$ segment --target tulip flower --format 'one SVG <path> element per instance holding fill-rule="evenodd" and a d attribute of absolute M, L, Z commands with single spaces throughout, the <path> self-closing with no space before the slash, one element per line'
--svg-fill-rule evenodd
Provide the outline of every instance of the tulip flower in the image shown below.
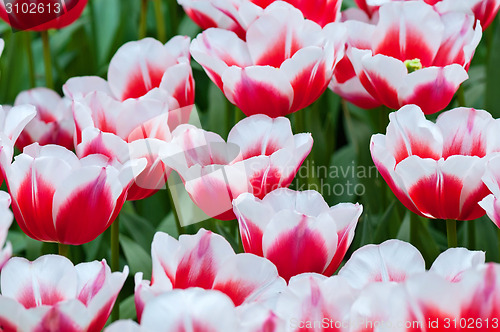
<path fill-rule="evenodd" d="M 390 120 L 386 135 L 379 134 L 372 136 L 370 148 L 373 160 L 380 173 L 398 199 L 410 210 L 424 217 L 436 219 L 471 220 L 481 217 L 485 212 L 477 203 L 490 193 L 481 179 L 485 172 L 486 163 L 496 152 L 500 151 L 500 144 L 496 138 L 499 123 L 487 111 L 464 108 L 458 108 L 442 113 L 434 124 L 427 120 L 419 107 L 414 105 L 407 105 L 389 116 Z"/>
<path fill-rule="evenodd" d="M 500 157 L 493 157 L 488 163 L 486 167 L 486 171 L 483 177 L 483 181 L 488 188 L 491 192 L 491 194 L 487 195 L 484 199 L 479 202 L 479 204 L 485 211 L 490 219 L 494 222 L 496 226 L 500 228 L 500 203 L 497 198 L 500 198 L 500 175 L 499 171 L 500 161 Z"/>
<path fill-rule="evenodd" d="M 24 129 L 15 145 L 21 150 L 32 143 L 37 142 L 41 145 L 52 144 L 60 145 L 70 150 L 74 149 L 73 142 L 74 122 L 71 107 L 71 102 L 66 98 L 61 98 L 55 91 L 41 87 L 21 92 L 16 98 L 14 105 L 30 104 L 36 107 L 37 113 L 35 117 Z"/>
<path fill-rule="evenodd" d="M 262 14 L 262 10 L 274 2 L 276 0 L 178 0 L 178 2 L 184 9 L 187 15 L 198 25 L 203 29 L 214 28 L 220 28 L 235 32 L 243 41 L 246 37 L 246 32 L 250 24 Z M 284 0 L 303 12 L 304 17 L 317 23 L 323 27 L 327 24 L 336 21 L 339 16 L 342 1 L 336 0 L 314 0 L 310 1 L 292 0 Z"/>
<path fill-rule="evenodd" d="M 442 13 L 453 11 L 459 11 L 467 13 L 473 13 L 476 19 L 480 21 L 483 30 L 487 28 L 491 24 L 499 9 L 500 5 L 500 0 L 423 0 L 430 5 L 435 5 L 436 10 Z M 364 11 L 370 16 L 373 16 L 383 4 L 395 1 L 409 1 L 407 0 L 354 0 L 358 7 Z"/>
<path fill-rule="evenodd" d="M 164 45 L 160 42 L 152 38 L 147 38 L 137 41 L 128 42 L 120 47 L 111 60 L 109 65 L 107 81 L 95 76 L 73 78 L 67 81 L 63 89 L 66 95 L 72 99 L 77 99 L 94 92 L 101 92 L 107 94 L 113 99 L 121 102 L 131 98 L 135 99 L 156 98 L 168 104 L 170 110 L 180 109 L 194 105 L 194 82 L 190 65 L 189 46 L 189 38 L 185 36 L 176 36 Z M 184 114 L 185 118 L 189 119 L 189 114 Z"/>
<path fill-rule="evenodd" d="M 348 328 L 336 325 L 336 321 L 342 324 L 342 322 L 349 323 L 350 309 L 354 301 L 358 296 L 358 291 L 350 287 L 346 280 L 337 276 L 328 278 L 322 275 L 311 273 L 306 273 L 294 277 L 290 279 L 287 289 L 276 301 L 276 314 L 287 322 L 287 327 L 286 331 L 344 331 L 348 331 Z"/>
<path fill-rule="evenodd" d="M 262 8 L 252 1 L 244 0 L 178 0 L 179 5 L 181 5 L 188 16 L 199 26 L 203 29 L 214 28 L 219 28 L 231 31 L 237 34 L 240 39 L 245 39 L 247 29 L 249 24 L 253 22 L 262 12 Z"/>
<path fill-rule="evenodd" d="M 0 2 L 0 18 L 9 24 L 13 28 L 19 30 L 25 30 L 42 31 L 50 29 L 61 29 L 73 23 L 79 18 L 87 4 L 88 0 L 32 0 L 5 0 Z"/>
<path fill-rule="evenodd" d="M 219 332 L 240 331 L 234 305 L 228 297 L 224 294 L 216 291 L 194 288 L 192 289 L 174 290 L 156 297 L 147 303 L 140 324 L 130 321 L 123 321 L 117 322 L 109 326 L 105 331 L 108 332 L 114 332 L 125 331 L 130 332 L 163 331 L 167 332 L 204 331 Z"/>
<path fill-rule="evenodd" d="M 152 279 L 151 283 L 142 280 L 142 273 L 137 273 L 135 277 L 135 300 L 138 319 L 142 321 L 144 306 L 148 307 L 148 303 L 160 294 L 175 289 L 183 289 L 195 287 L 218 290 L 226 294 L 231 299 L 235 306 L 262 300 L 277 294 L 285 288 L 285 282 L 279 277 L 275 266 L 267 260 L 251 254 L 236 254 L 228 242 L 221 236 L 202 229 L 195 235 L 181 235 L 177 241 L 166 233 L 157 232 L 154 237 L 151 250 L 153 263 Z"/>
<path fill-rule="evenodd" d="M 371 283 L 388 282 L 402 282 L 413 276 L 425 272 L 425 262 L 419 251 L 409 243 L 398 240 L 389 240 L 379 245 L 365 245 L 354 252 L 351 257 L 341 269 L 338 275 L 348 280 L 350 285 L 357 289 L 361 289 Z M 485 263 L 485 253 L 480 251 L 470 251 L 464 248 L 450 248 L 438 256 L 432 265 L 429 271 L 438 275 L 451 282 L 456 282 L 460 281 L 464 272 L 468 270 L 477 268 Z"/>
<path fill-rule="evenodd" d="M 34 106 L 30 105 L 25 105 L 17 106 L 12 108 L 7 106 L 3 108 L 0 104 L 0 171 L 1 169 L 0 178 L 0 184 L 2 183 L 5 175 L 4 165 L 11 163 L 14 153 L 14 146 L 19 136 L 28 123 L 36 116 L 36 110 Z"/>
<path fill-rule="evenodd" d="M 0 271 L 12 254 L 12 246 L 10 242 L 5 243 L 7 237 L 8 231 L 12 223 L 13 219 L 13 215 L 9 208 L 11 201 L 10 195 L 4 191 L 0 191 Z"/>
<path fill-rule="evenodd" d="M 119 212 L 126 198 L 127 191 L 134 179 L 134 173 L 139 173 L 145 166 L 146 160 L 131 161 L 123 165 L 117 162 L 110 164 L 108 158 L 103 155 L 91 155 L 80 159 L 72 152 L 60 146 L 54 145 L 40 146 L 36 142 L 24 149 L 23 153 L 17 156 L 12 164 L 3 165 L 6 173 L 6 180 L 12 199 L 12 207 L 15 218 L 22 230 L 30 237 L 40 241 L 77 245 L 92 241 L 109 227 Z"/>
<path fill-rule="evenodd" d="M 53 331 L 98 332 L 102 330 L 109 316 L 119 292 L 123 285 L 128 274 L 128 269 L 126 265 L 123 272 L 111 272 L 105 260 L 79 264 L 74 266 L 69 259 L 62 256 L 52 255 L 45 255 L 32 262 L 20 257 L 11 258 L 4 267 L 1 274 L 0 323 L 4 331 Z"/>
<path fill-rule="evenodd" d="M 224 93 L 230 102 L 237 106 L 248 116 L 262 113 L 273 117 L 284 116 L 309 106 L 323 93 L 331 79 L 336 63 L 343 57 L 345 45 L 345 27 L 336 23 L 327 24 L 324 28 L 313 22 L 305 19 L 299 10 L 284 2 L 275 2 L 268 6 L 260 17 L 249 25 L 246 35 L 246 41 L 241 40 L 234 32 L 215 28 L 208 29 L 199 35 L 191 44 L 191 53 L 194 59 L 203 66 L 207 74 Z"/>
<path fill-rule="evenodd" d="M 0 57 L 2 53 L 4 48 L 5 43 L 3 39 L 0 38 Z"/>
<path fill-rule="evenodd" d="M 451 12 L 440 14 L 431 6 L 419 1 L 391 2 L 380 7 L 378 23 L 373 24 L 356 21 L 347 25 L 350 34 L 346 57 L 335 75 L 335 81 L 330 87 L 351 102 L 361 107 L 371 107 L 382 104 L 390 108 L 397 109 L 407 104 L 415 104 L 421 107 L 426 115 L 442 110 L 448 105 L 461 83 L 468 78 L 467 72 L 471 60 L 482 34 L 480 24 L 475 25 L 474 17 L 461 12 Z M 371 99 L 366 97 L 366 92 L 370 95 Z M 341 86 L 335 87 L 336 81 Z"/>
<path fill-rule="evenodd" d="M 232 207 L 232 200 L 244 192 L 249 192 L 260 198 L 275 189 L 289 186 L 302 163 L 311 150 L 313 142 L 310 134 L 299 134 L 293 135 L 289 120 L 283 117 L 272 119 L 265 115 L 256 115 L 245 119 L 236 124 L 229 133 L 227 143 L 218 135 L 189 125 L 182 125 L 174 130 L 172 143 L 179 145 L 184 152 L 164 161 L 178 172 L 184 183 L 186 189 L 194 203 L 204 211 L 208 216 L 223 220 L 235 219 Z"/>
<path fill-rule="evenodd" d="M 330 207 L 319 193 L 315 191 L 296 192 L 285 188 L 275 190 L 268 194 L 262 200 L 249 193 L 242 194 L 233 201 L 234 210 L 239 222 L 242 240 L 245 251 L 267 258 L 276 265 L 279 273 L 286 280 L 303 272 L 313 272 L 330 276 L 336 271 L 353 239 L 357 222 L 362 212 L 362 205 L 345 203 Z"/>

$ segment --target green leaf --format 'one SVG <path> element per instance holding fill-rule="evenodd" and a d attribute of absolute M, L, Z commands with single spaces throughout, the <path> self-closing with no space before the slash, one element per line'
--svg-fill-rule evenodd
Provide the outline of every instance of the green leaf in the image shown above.
<path fill-rule="evenodd" d="M 136 309 L 134 300 L 134 296 L 133 294 L 129 296 L 125 299 L 126 300 L 121 301 L 119 305 L 120 319 L 130 319 L 135 320 L 137 317 L 136 313 Z"/>
<path fill-rule="evenodd" d="M 148 220 L 143 218 L 138 215 L 124 212 L 120 213 L 120 224 L 127 230 L 127 234 L 139 245 L 145 250 L 148 251 L 150 250 L 152 240 L 155 233 L 155 229 Z"/>
<path fill-rule="evenodd" d="M 123 251 L 128 265 L 130 269 L 130 274 L 134 275 L 138 272 L 143 272 L 144 276 L 144 279 L 151 279 L 152 261 L 150 255 L 138 244 L 128 237 L 120 233 L 120 241 L 121 247 Z"/>

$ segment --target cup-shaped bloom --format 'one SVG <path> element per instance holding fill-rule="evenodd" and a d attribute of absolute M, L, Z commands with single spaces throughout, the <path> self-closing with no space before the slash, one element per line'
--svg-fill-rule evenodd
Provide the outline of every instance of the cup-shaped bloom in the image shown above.
<path fill-rule="evenodd" d="M 13 219 L 13 215 L 9 208 L 11 201 L 10 195 L 4 191 L 0 191 L 0 271 L 12 254 L 12 247 L 10 242 L 5 243 L 7 237 L 8 231 L 12 223 Z"/>
<path fill-rule="evenodd" d="M 209 77 L 224 93 L 230 102 L 237 106 L 248 116 L 262 113 L 274 117 L 283 116 L 306 107 L 316 100 L 325 90 L 333 74 L 334 67 L 344 54 L 345 44 L 345 28 L 338 23 L 330 23 L 323 28 L 314 22 L 303 18 L 301 11 L 284 2 L 274 2 L 266 8 L 261 16 L 249 25 L 246 35 L 246 41 L 241 40 L 234 32 L 216 28 L 209 29 L 200 34 L 191 44 L 191 53 L 194 59 L 203 66 Z"/>
<path fill-rule="evenodd" d="M 161 293 L 175 289 L 184 289 L 194 287 L 218 290 L 226 294 L 236 306 L 268 298 L 278 294 L 285 286 L 284 280 L 279 277 L 275 266 L 267 260 L 251 254 L 236 254 L 228 242 L 221 236 L 202 229 L 195 235 L 181 235 L 178 241 L 165 233 L 157 232 L 152 243 L 152 255 L 153 267 L 151 283 L 142 280 L 142 273 L 137 273 L 135 277 L 135 299 L 137 315 L 140 321 L 145 304 Z"/>
<path fill-rule="evenodd" d="M 190 289 L 179 289 L 163 294 L 148 302 L 139 325 L 131 321 L 123 321 L 117 322 L 109 326 L 105 331 L 108 332 L 115 332 L 124 331 L 131 332 L 162 331 L 169 332 L 202 331 L 219 332 L 240 331 L 234 305 L 226 295 L 216 291 L 197 288 Z"/>
<path fill-rule="evenodd" d="M 93 155 L 80 159 L 72 152 L 60 146 L 54 145 L 40 146 L 36 142 L 24 149 L 23 153 L 17 156 L 12 164 L 4 165 L 7 185 L 12 197 L 12 207 L 15 218 L 22 230 L 30 237 L 42 241 L 78 245 L 92 241 L 112 224 L 125 201 L 127 190 L 133 181 L 135 169 L 143 170 L 145 166 L 145 160 L 135 160 L 123 165 L 117 162 L 110 164 L 108 158 L 103 155 Z"/>
<path fill-rule="evenodd" d="M 37 142 L 41 145 L 52 144 L 60 145 L 70 150 L 74 148 L 73 141 L 74 123 L 70 100 L 67 98 L 62 98 L 53 90 L 41 87 L 21 92 L 16 98 L 14 105 L 30 104 L 36 107 L 37 113 L 35 117 L 24 129 L 16 142 L 16 146 L 21 150 L 32 143 Z"/>
<path fill-rule="evenodd" d="M 305 191 L 299 192 L 284 188 L 279 188 L 265 196 L 262 200 L 249 193 L 244 193 L 233 201 L 234 211 L 239 223 L 243 246 L 246 252 L 265 257 L 275 264 L 280 275 L 286 280 L 301 273 L 314 272 L 330 276 L 336 271 L 354 237 L 356 225 L 362 212 L 362 206 L 358 204 L 344 203 L 329 207 L 321 195 L 315 191 Z"/>
<path fill-rule="evenodd" d="M 189 125 L 183 125 L 174 130 L 172 142 L 180 146 L 184 152 L 165 162 L 176 170 L 184 182 L 185 187 L 194 203 L 209 216 L 222 220 L 230 220 L 235 218 L 231 202 L 241 194 L 247 192 L 251 193 L 257 197 L 262 198 L 271 191 L 281 187 L 288 187 L 291 183 L 300 166 L 312 148 L 313 140 L 309 133 L 305 133 L 293 135 L 289 119 L 282 117 L 273 119 L 265 115 L 255 115 L 242 120 L 233 127 L 228 136 L 227 143 L 217 134 L 205 131 Z"/>
<path fill-rule="evenodd" d="M 144 158 L 147 162 L 145 170 L 136 174 L 134 182 L 128 191 L 127 200 L 137 200 L 149 197 L 165 186 L 167 180 L 172 168 L 166 166 L 162 159 L 182 152 L 176 145 L 170 143 L 171 137 L 169 121 L 172 116 L 177 121 L 164 102 L 154 99 L 146 99 L 142 100 L 130 99 L 120 103 L 112 99 L 106 94 L 96 92 L 88 95 L 80 101 L 75 101 L 73 108 L 76 126 L 76 154 L 81 158 L 91 154 L 103 154 L 121 163 L 125 163 L 130 160 Z"/>
<path fill-rule="evenodd" d="M 5 331 L 52 331 L 97 332 L 102 330 L 109 316 L 119 292 L 128 274 L 128 267 L 125 267 L 123 272 L 111 272 L 105 260 L 79 264 L 75 266 L 65 257 L 54 255 L 45 255 L 32 262 L 20 257 L 11 258 L 4 267 L 1 274 L 0 323 Z"/>
<path fill-rule="evenodd" d="M 410 210 L 424 217 L 439 219 L 471 220 L 481 217 L 485 212 L 477 203 L 490 193 L 481 178 L 484 174 L 487 161 L 500 150 L 500 142 L 497 137 L 499 123 L 487 111 L 464 108 L 458 108 L 442 113 L 435 123 L 427 120 L 418 106 L 408 105 L 389 115 L 390 120 L 386 135 L 379 134 L 372 136 L 370 149 L 374 162 L 380 173 L 398 199 Z"/>
<path fill-rule="evenodd" d="M 380 7 L 378 23 L 374 24 L 355 21 L 348 26 L 350 36 L 346 55 L 348 62 L 337 69 L 342 72 L 336 73 L 336 80 L 341 86 L 337 87 L 333 84 L 332 89 L 360 107 L 374 106 L 378 103 L 396 109 L 407 104 L 418 104 L 427 115 L 443 109 L 447 106 L 461 83 L 468 78 L 467 70 L 482 33 L 480 24 L 475 24 L 474 16 L 461 12 L 438 13 L 432 6 L 420 1 L 402 2 L 391 2 Z M 368 103 L 360 86 L 377 102 Z"/>
<path fill-rule="evenodd" d="M 176 0 L 181 5 L 188 16 L 199 26 L 204 30 L 210 28 L 219 28 L 235 32 L 244 41 L 249 24 L 253 22 L 262 12 L 262 8 L 257 4 L 258 0 L 253 1 L 243 0 Z"/>
<path fill-rule="evenodd" d="M 491 192 L 491 193 L 478 203 L 486 212 L 489 218 L 494 222 L 496 226 L 500 228 L 500 200 L 499 202 L 500 194 L 500 157 L 497 156 L 493 158 L 487 163 L 485 175 L 483 177 L 483 181 Z"/>
<path fill-rule="evenodd" d="M 36 115 L 36 110 L 34 106 L 30 105 L 25 105 L 13 107 L 12 108 L 7 106 L 3 107 L 0 104 L 0 184 L 2 183 L 5 175 L 4 166 L 11 163 L 14 153 L 14 146 L 19 136 L 25 127 Z"/>
<path fill-rule="evenodd" d="M 361 289 L 372 283 L 388 283 L 390 282 L 401 283 L 413 276 L 426 272 L 425 265 L 425 260 L 417 249 L 409 243 L 398 240 L 388 240 L 379 245 L 365 245 L 354 252 L 351 257 L 341 269 L 338 275 L 348 280 L 350 285 L 357 289 Z M 433 263 L 429 271 L 438 275 L 451 282 L 459 282 L 462 278 L 463 272 L 476 269 L 485 263 L 485 253 L 480 251 L 470 251 L 465 248 L 450 248 L 439 255 Z"/>
<path fill-rule="evenodd" d="M 52 29 L 61 29 L 73 23 L 79 18 L 87 4 L 88 0 L 49 0 L 5 0 L 0 2 L 0 18 L 9 24 L 13 28 L 19 30 L 25 30 L 42 31 Z"/>
<path fill-rule="evenodd" d="M 352 304 L 358 296 L 358 291 L 349 286 L 346 280 L 340 277 L 336 276 L 328 278 L 322 275 L 311 273 L 305 273 L 294 277 L 290 280 L 287 289 L 277 300 L 275 311 L 277 315 L 286 321 L 288 325 L 286 331 L 291 331 L 295 332 L 302 331 L 349 331 L 348 327 L 344 324 L 349 323 L 350 308 Z M 338 326 L 339 323 L 343 325 Z"/>
<path fill-rule="evenodd" d="M 115 100 L 122 101 L 131 98 L 147 97 L 160 99 L 168 104 L 171 110 L 184 108 L 194 104 L 194 82 L 190 65 L 189 45 L 191 40 L 185 36 L 176 36 L 164 44 L 152 38 L 147 38 L 137 41 L 128 42 L 121 46 L 111 59 L 108 71 L 107 81 L 95 76 L 71 78 L 65 85 L 64 90 L 65 94 L 73 99 L 86 95 L 92 92 L 99 91 L 107 94 Z M 159 90 L 164 93 L 159 94 Z"/>
<path fill-rule="evenodd" d="M 182 5 L 187 15 L 204 30 L 210 28 L 220 28 L 235 32 L 241 39 L 245 40 L 248 27 L 258 16 L 262 14 L 262 10 L 274 2 L 276 0 L 189 0 L 178 0 L 178 4 Z M 336 21 L 339 16 L 342 1 L 336 0 L 312 0 L 307 1 L 295 0 L 284 0 L 302 11 L 304 17 L 317 23 L 323 27 L 327 24 Z"/>
<path fill-rule="evenodd" d="M 489 26 L 495 17 L 500 7 L 500 0 L 422 0 L 429 5 L 435 5 L 435 8 L 441 13 L 453 11 L 469 13 L 473 13 L 476 19 L 480 21 L 483 30 Z M 354 0 L 358 7 L 364 11 L 370 16 L 373 16 L 379 9 L 381 5 L 398 0 L 358 0 Z M 399 0 L 400 1 L 409 1 L 407 0 Z"/>

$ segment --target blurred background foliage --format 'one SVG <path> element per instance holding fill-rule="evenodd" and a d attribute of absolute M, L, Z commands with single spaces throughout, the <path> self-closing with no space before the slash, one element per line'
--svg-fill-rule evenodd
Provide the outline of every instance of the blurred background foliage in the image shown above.
<path fill-rule="evenodd" d="M 364 205 L 364 212 L 357 227 L 355 239 L 346 257 L 362 245 L 381 242 L 393 238 L 409 241 L 421 251 L 428 265 L 447 247 L 445 222 L 438 220 L 430 221 L 412 214 L 396 199 L 374 167 L 369 150 L 369 143 L 372 133 L 385 133 L 389 109 L 364 110 L 344 102 L 328 89 L 312 106 L 289 116 L 295 132 L 311 132 L 315 142 L 311 153 L 292 185 L 295 190 L 314 189 L 320 191 L 330 205 L 342 202 L 358 202 Z M 62 84 L 72 76 L 93 75 L 105 77 L 110 59 L 122 44 L 139 38 L 142 5 L 147 6 L 145 35 L 157 38 L 157 31 L 154 2 L 161 1 L 167 39 L 177 34 L 194 37 L 201 31 L 184 13 L 174 0 L 89 0 L 89 4 L 78 21 L 67 28 L 50 31 L 50 40 L 56 91 L 62 94 Z M 240 250 L 236 222 L 223 222 L 211 220 L 179 229 L 176 225 L 166 190 L 160 192 L 149 198 L 135 203 L 127 202 L 120 215 L 121 266 L 129 265 L 132 275 L 139 271 L 144 271 L 146 280 L 151 277 L 150 247 L 155 231 L 164 231 L 176 237 L 181 233 L 194 233 L 202 226 L 224 235 L 236 250 Z M 12 104 L 18 93 L 32 87 L 29 71 L 27 45 L 31 45 L 35 73 L 34 86 L 45 86 L 42 41 L 37 32 L 13 32 L 7 24 L 0 22 L 0 36 L 6 41 L 5 49 L 0 61 L 0 104 Z M 470 78 L 463 84 L 466 106 L 487 110 L 496 118 L 500 117 L 500 25 L 496 19 L 484 34 L 469 71 Z M 225 138 L 233 124 L 244 115 L 227 101 L 223 94 L 210 80 L 199 65 L 193 61 L 192 65 L 196 86 L 196 102 L 203 128 L 218 133 Z M 500 261 L 499 234 L 493 223 L 485 216 L 475 221 L 458 222 L 459 245 L 471 249 L 484 250 L 488 261 Z M 28 238 L 14 224 L 8 236 L 14 247 L 14 253 L 32 260 L 44 253 L 57 253 L 56 244 L 44 244 Z M 80 247 L 71 247 L 71 257 L 74 262 L 87 261 L 110 257 L 109 230 L 94 241 Z M 129 278 L 120 296 L 121 318 L 135 318 L 133 298 L 133 278 Z M 343 8 L 355 6 L 352 0 L 344 0 Z M 455 98 L 448 108 L 458 107 L 458 102 Z"/>

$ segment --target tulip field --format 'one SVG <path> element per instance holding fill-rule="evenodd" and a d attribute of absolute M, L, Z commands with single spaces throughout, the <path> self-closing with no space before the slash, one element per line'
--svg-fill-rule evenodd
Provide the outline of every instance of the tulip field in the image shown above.
<path fill-rule="evenodd" d="M 39 332 L 258 332 L 335 331 L 350 332 L 500 330 L 500 41 L 499 0 L 0 0 L 0 331 Z"/>

